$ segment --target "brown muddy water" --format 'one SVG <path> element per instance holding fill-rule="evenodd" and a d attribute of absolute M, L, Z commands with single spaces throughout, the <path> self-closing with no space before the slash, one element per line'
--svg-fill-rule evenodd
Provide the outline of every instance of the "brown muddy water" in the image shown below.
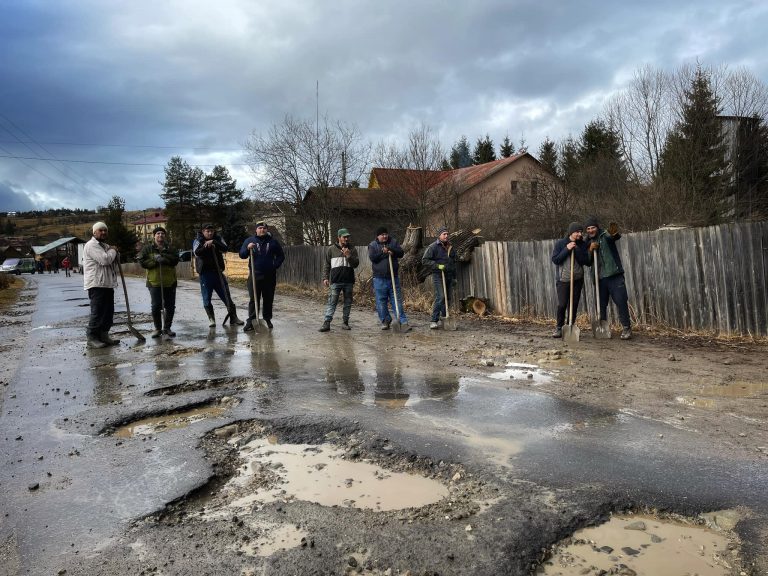
<path fill-rule="evenodd" d="M 237 403 L 236 399 L 227 397 L 212 405 L 203 406 L 185 411 L 139 419 L 124 425 L 116 429 L 113 435 L 122 438 L 129 438 L 135 436 L 148 435 L 169 430 L 183 428 L 202 420 L 220 416 Z"/>
<path fill-rule="evenodd" d="M 652 516 L 635 515 L 629 516 L 616 515 L 602 525 L 579 530 L 570 538 L 556 546 L 553 557 L 542 565 L 535 574 L 546 576 L 582 576 L 602 574 L 616 574 L 630 576 L 676 576 L 687 575 L 710 576 L 729 576 L 738 560 L 738 547 L 728 532 L 672 520 L 662 520 Z M 730 511 L 715 514 L 725 518 Z M 717 522 L 710 522 L 713 527 Z"/>

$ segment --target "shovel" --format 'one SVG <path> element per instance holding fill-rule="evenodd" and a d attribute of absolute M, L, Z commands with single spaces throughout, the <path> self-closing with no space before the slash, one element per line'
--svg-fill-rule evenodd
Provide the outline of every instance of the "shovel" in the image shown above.
<path fill-rule="evenodd" d="M 132 324 L 130 309 L 127 290 L 125 281 L 119 258 L 119 255 L 117 259 L 117 265 L 121 281 L 124 294 L 127 316 L 127 323 L 130 333 L 140 341 L 143 342 L 146 340 L 144 335 L 141 334 Z"/>
<path fill-rule="evenodd" d="M 216 248 L 214 244 L 213 251 L 214 261 L 222 289 L 225 295 L 225 303 L 227 310 L 227 314 L 226 314 L 222 323 L 222 327 L 225 327 L 226 323 L 230 316 L 231 305 L 229 297 L 229 293 L 228 288 L 224 281 L 223 275 L 221 269 L 219 265 L 217 257 L 218 253 Z"/>
<path fill-rule="evenodd" d="M 255 322 L 251 321 L 254 327 L 254 331 L 258 333 L 262 327 L 268 330 L 269 328 L 265 321 L 260 318 L 260 299 L 257 294 L 257 285 L 255 265 L 252 252 L 251 255 L 251 271 L 253 292 L 256 308 L 255 307 L 256 313 Z"/>
<path fill-rule="evenodd" d="M 448 295 L 446 287 L 446 282 L 445 277 L 444 270 L 441 270 L 442 282 L 444 292 L 444 296 L 445 316 L 442 320 L 443 322 L 443 328 L 446 330 L 456 331 L 457 329 L 455 318 L 451 318 L 449 315 L 449 306 Z"/>
<path fill-rule="evenodd" d="M 594 258 L 593 263 L 595 282 L 596 310 L 591 321 L 593 334 L 593 337 L 597 339 L 611 339 L 611 332 L 607 320 L 600 320 L 600 302 L 599 279 L 597 251 L 593 251 Z"/>
<path fill-rule="evenodd" d="M 395 318 L 392 319 L 391 327 L 394 332 L 401 332 L 401 325 L 399 320 L 400 314 L 396 284 L 391 253 L 388 254 L 390 272 L 393 295 L 394 304 L 395 312 Z"/>
<path fill-rule="evenodd" d="M 164 291 L 163 280 L 162 263 L 158 262 L 160 281 L 161 312 L 162 321 L 162 325 L 161 340 L 166 334 L 165 327 L 167 326 L 166 317 L 166 311 L 164 301 Z"/>
<path fill-rule="evenodd" d="M 580 330 L 577 325 L 574 324 L 573 312 L 574 302 L 574 259 L 575 255 L 573 250 L 571 251 L 570 266 L 570 288 L 569 311 L 569 324 L 563 327 L 563 339 L 567 344 L 571 344 L 579 342 L 580 336 Z"/>

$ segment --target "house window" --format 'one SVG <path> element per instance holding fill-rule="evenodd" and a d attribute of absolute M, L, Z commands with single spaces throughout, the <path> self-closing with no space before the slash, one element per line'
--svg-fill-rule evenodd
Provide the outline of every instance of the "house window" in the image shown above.
<path fill-rule="evenodd" d="M 534 180 L 530 182 L 530 199 L 534 201 L 537 199 L 538 191 L 538 180 Z"/>
<path fill-rule="evenodd" d="M 510 183 L 510 191 L 512 195 L 516 195 L 518 193 L 519 189 L 519 182 L 516 180 L 512 180 Z"/>

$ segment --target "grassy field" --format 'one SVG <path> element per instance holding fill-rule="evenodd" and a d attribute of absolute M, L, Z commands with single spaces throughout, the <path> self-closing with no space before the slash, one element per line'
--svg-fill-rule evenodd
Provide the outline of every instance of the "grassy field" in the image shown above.
<path fill-rule="evenodd" d="M 17 299 L 20 291 L 24 287 L 24 282 L 15 276 L 2 273 L 0 273 L 0 311 L 6 310 L 13 306 Z"/>

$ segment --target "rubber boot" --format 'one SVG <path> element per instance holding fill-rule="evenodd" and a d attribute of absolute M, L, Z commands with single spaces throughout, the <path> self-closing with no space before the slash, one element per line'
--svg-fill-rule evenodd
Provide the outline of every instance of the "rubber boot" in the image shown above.
<path fill-rule="evenodd" d="M 230 318 L 230 325 L 234 326 L 235 325 L 242 325 L 245 323 L 237 317 L 236 308 L 234 304 L 230 304 L 229 312 Z"/>
<path fill-rule="evenodd" d="M 159 338 L 162 334 L 162 314 L 160 310 L 152 312 L 153 321 L 154 325 L 154 330 L 151 334 L 151 338 Z"/>
<path fill-rule="evenodd" d="M 166 310 L 165 327 L 164 325 L 163 331 L 167 336 L 172 338 L 176 336 L 176 334 L 171 328 L 174 316 L 174 311 L 170 310 Z"/>
<path fill-rule="evenodd" d="M 204 307 L 204 311 L 205 309 L 208 319 L 209 323 L 209 327 L 212 328 L 216 326 L 216 323 L 214 310 L 213 305 L 208 304 L 210 305 Z"/>
<path fill-rule="evenodd" d="M 321 332 L 326 332 L 330 331 L 330 327 L 331 321 L 327 320 L 325 320 L 321 327 L 318 331 Z"/>
<path fill-rule="evenodd" d="M 99 339 L 107 345 L 110 346 L 117 345 L 121 342 L 118 340 L 114 339 L 109 336 L 108 332 L 104 331 L 99 333 Z"/>
<path fill-rule="evenodd" d="M 93 334 L 89 334 L 87 340 L 87 347 L 97 349 L 104 348 L 108 345 Z"/>

